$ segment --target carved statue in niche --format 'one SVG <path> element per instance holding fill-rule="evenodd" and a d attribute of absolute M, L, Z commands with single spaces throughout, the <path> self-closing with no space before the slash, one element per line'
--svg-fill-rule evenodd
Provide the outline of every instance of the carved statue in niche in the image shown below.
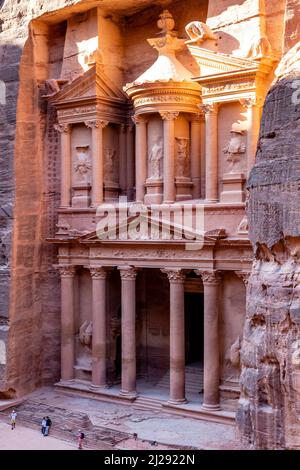
<path fill-rule="evenodd" d="M 176 176 L 181 177 L 187 177 L 189 176 L 188 165 L 188 145 L 189 139 L 185 137 L 176 137 L 177 149 L 177 163 Z"/>
<path fill-rule="evenodd" d="M 87 145 L 83 146 L 77 146 L 76 149 L 76 157 L 74 165 L 74 170 L 76 175 L 77 183 L 87 183 L 89 182 L 89 178 L 92 167 L 91 160 L 90 162 L 89 155 L 89 147 L 90 146 Z"/>
<path fill-rule="evenodd" d="M 158 137 L 151 150 L 149 155 L 150 169 L 150 179 L 161 179 L 162 175 L 162 167 L 163 151 L 162 138 Z"/>
<path fill-rule="evenodd" d="M 225 366 L 227 370 L 226 377 L 227 380 L 235 382 L 239 379 L 240 371 L 241 367 L 240 366 L 240 357 L 241 343 L 241 339 L 239 335 L 237 338 L 231 346 L 225 357 Z"/>
<path fill-rule="evenodd" d="M 245 152 L 246 146 L 241 136 L 245 134 L 241 127 L 240 123 L 234 123 L 230 132 L 231 133 L 231 137 L 227 145 L 222 151 L 227 155 L 226 160 L 230 165 L 230 173 L 238 172 L 243 170 L 242 166 L 241 155 Z"/>
<path fill-rule="evenodd" d="M 198 21 L 192 21 L 186 25 L 185 30 L 187 34 L 190 38 L 190 41 L 187 41 L 187 43 L 195 43 L 200 44 L 205 40 L 216 40 L 217 38 L 211 30 L 205 23 Z"/>
<path fill-rule="evenodd" d="M 104 150 L 104 154 L 105 164 L 104 162 L 105 180 L 107 181 L 114 181 L 115 179 L 115 158 L 116 150 L 112 148 L 105 148 Z"/>
<path fill-rule="evenodd" d="M 77 366 L 82 369 L 91 370 L 92 366 L 92 356 L 91 352 L 92 344 L 92 321 L 85 320 L 79 328 L 77 356 Z"/>

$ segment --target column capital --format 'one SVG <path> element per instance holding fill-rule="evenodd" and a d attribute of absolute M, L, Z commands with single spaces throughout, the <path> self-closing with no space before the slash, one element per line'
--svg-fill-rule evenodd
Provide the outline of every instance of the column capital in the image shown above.
<path fill-rule="evenodd" d="M 84 124 L 89 128 L 102 128 L 102 129 L 106 127 L 109 123 L 109 121 L 101 120 L 88 120 L 90 121 L 85 121 Z"/>
<path fill-rule="evenodd" d="M 204 119 L 204 113 L 205 112 L 201 111 L 197 113 L 190 114 L 190 121 L 193 122 L 202 122 Z"/>
<path fill-rule="evenodd" d="M 125 124 L 120 124 L 119 129 L 121 133 L 125 133 L 127 130 L 127 125 Z"/>
<path fill-rule="evenodd" d="M 75 266 L 63 265 L 59 265 L 61 266 L 57 266 L 60 276 L 66 278 L 66 277 L 71 278 L 75 276 L 76 272 L 76 268 Z"/>
<path fill-rule="evenodd" d="M 235 273 L 241 280 L 242 278 L 243 283 L 244 283 L 246 287 L 248 283 L 248 282 L 251 272 L 243 271 L 235 271 Z"/>
<path fill-rule="evenodd" d="M 107 278 L 107 271 L 105 268 L 101 267 L 92 267 L 88 269 L 90 269 L 90 272 L 92 279 L 103 279 L 103 280 Z"/>
<path fill-rule="evenodd" d="M 122 280 L 135 280 L 138 272 L 138 268 L 131 266 L 119 266 L 118 269 L 120 272 L 120 276 Z"/>
<path fill-rule="evenodd" d="M 131 118 L 133 122 L 136 126 L 140 124 L 146 124 L 147 122 L 147 118 L 146 120 L 145 116 L 141 115 L 135 115 L 131 116 Z"/>
<path fill-rule="evenodd" d="M 163 120 L 169 121 L 177 119 L 179 115 L 179 112 L 175 111 L 165 111 L 163 112 L 159 112 L 160 115 Z"/>
<path fill-rule="evenodd" d="M 208 104 L 202 104 L 198 105 L 199 109 L 205 114 L 217 114 L 218 110 L 218 103 L 212 103 Z"/>
<path fill-rule="evenodd" d="M 164 268 L 160 270 L 162 272 L 166 274 L 167 274 L 168 278 L 170 283 L 183 283 L 185 279 L 185 275 L 180 268 L 174 268 L 166 269 L 168 268 Z"/>
<path fill-rule="evenodd" d="M 54 125 L 54 129 L 58 132 L 62 134 L 69 134 L 71 133 L 72 125 L 70 124 L 57 123 L 55 124 Z"/>
<path fill-rule="evenodd" d="M 197 269 L 193 271 L 196 273 L 196 274 L 201 276 L 204 285 L 205 284 L 219 284 L 219 283 L 221 280 L 221 274 L 219 271 L 213 270 L 205 270 Z"/>

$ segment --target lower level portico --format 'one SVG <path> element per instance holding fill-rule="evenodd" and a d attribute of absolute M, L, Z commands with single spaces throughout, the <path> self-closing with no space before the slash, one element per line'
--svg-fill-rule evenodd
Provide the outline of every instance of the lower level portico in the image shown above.
<path fill-rule="evenodd" d="M 239 365 L 231 360 L 232 348 L 237 351 L 243 322 L 246 300 L 245 284 L 249 272 L 248 247 L 244 242 L 223 242 L 223 247 L 208 242 L 198 254 L 174 246 L 172 250 L 162 247 L 136 247 L 133 252 L 131 246 L 92 245 L 62 244 L 59 249 L 59 270 L 61 278 L 61 379 L 58 386 L 107 399 L 142 402 L 145 397 L 151 401 L 142 403 L 144 407 L 158 405 L 202 412 L 217 412 L 225 409 L 229 398 L 238 397 Z"/>

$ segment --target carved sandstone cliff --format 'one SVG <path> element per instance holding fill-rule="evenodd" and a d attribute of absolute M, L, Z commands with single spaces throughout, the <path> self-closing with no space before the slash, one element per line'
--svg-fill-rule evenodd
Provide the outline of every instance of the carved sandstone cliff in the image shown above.
<path fill-rule="evenodd" d="M 241 395 L 237 418 L 238 426 L 244 440 L 256 448 L 278 449 L 283 448 L 300 448 L 300 234 L 300 43 L 297 43 L 283 58 L 277 70 L 278 79 L 269 92 L 264 106 L 255 166 L 252 170 L 248 184 L 250 194 L 248 214 L 250 230 L 250 237 L 254 247 L 254 260 L 252 273 L 249 281 L 247 297 L 247 311 L 241 353 L 242 368 L 241 379 Z"/>

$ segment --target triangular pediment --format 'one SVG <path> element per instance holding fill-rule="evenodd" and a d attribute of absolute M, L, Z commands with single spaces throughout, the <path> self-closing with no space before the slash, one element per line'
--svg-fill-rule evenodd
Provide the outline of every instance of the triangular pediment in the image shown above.
<path fill-rule="evenodd" d="M 59 91 L 50 98 L 52 103 L 57 106 L 65 103 L 89 99 L 98 99 L 102 98 L 115 101 L 123 102 L 127 100 L 126 94 L 114 84 L 99 67 L 94 66 L 71 82 L 67 84 Z"/>
<path fill-rule="evenodd" d="M 119 243 L 126 242 L 136 242 L 150 243 L 154 241 L 182 243 L 205 242 L 214 242 L 219 238 L 225 238 L 227 233 L 222 229 L 206 232 L 188 226 L 174 223 L 167 219 L 139 214 L 138 215 L 127 217 L 118 224 L 109 225 L 105 226 L 105 223 L 100 224 L 96 230 L 78 237 L 78 242 L 86 244 L 104 242 L 115 242 Z"/>
<path fill-rule="evenodd" d="M 188 46 L 191 53 L 199 65 L 200 69 L 200 75 L 201 77 L 219 74 L 219 73 L 234 72 L 245 70 L 254 70 L 258 68 L 259 64 L 255 61 L 248 59 L 241 58 L 226 54 L 202 48 L 198 46 L 192 46 Z"/>

